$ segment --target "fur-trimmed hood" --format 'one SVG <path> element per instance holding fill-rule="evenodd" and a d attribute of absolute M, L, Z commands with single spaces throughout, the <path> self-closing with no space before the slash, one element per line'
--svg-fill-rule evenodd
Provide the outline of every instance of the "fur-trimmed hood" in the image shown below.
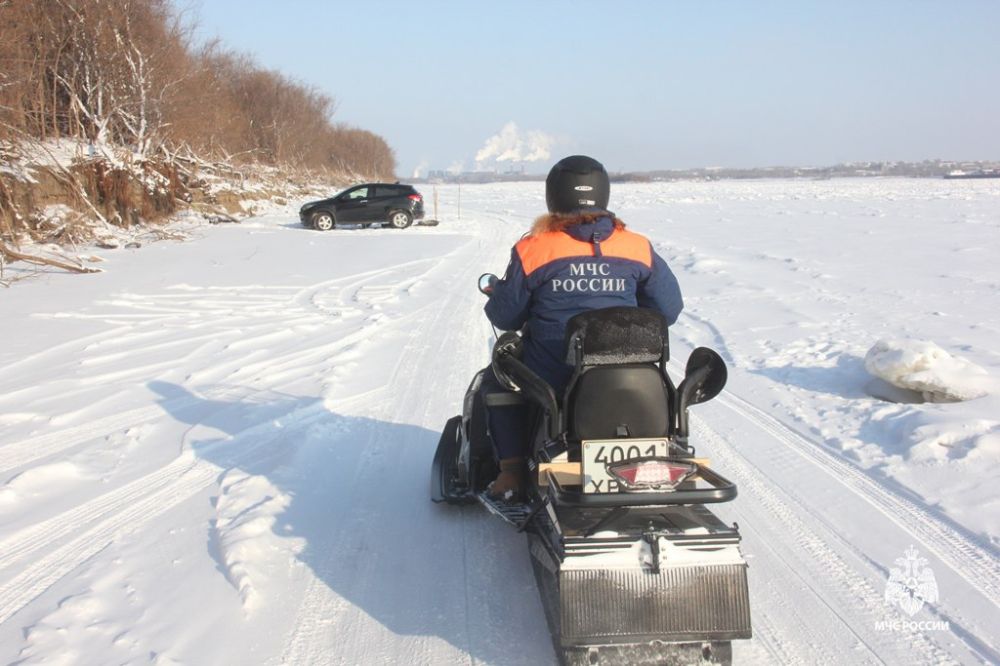
<path fill-rule="evenodd" d="M 609 211 L 598 210 L 565 214 L 559 213 L 547 213 L 537 217 L 529 234 L 534 235 L 555 231 L 565 231 L 571 227 L 585 224 L 592 224 L 603 218 L 611 218 L 614 230 L 621 230 L 626 228 L 625 223 Z"/>

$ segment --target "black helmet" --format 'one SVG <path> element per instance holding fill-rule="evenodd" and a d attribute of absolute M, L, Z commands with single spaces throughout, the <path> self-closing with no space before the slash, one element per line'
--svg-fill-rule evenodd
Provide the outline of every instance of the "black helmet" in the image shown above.
<path fill-rule="evenodd" d="M 568 213 L 582 209 L 597 209 L 606 210 L 609 198 L 609 177 L 602 164 L 590 157 L 579 155 L 563 158 L 553 166 L 546 179 L 546 199 L 548 210 L 552 213 Z"/>

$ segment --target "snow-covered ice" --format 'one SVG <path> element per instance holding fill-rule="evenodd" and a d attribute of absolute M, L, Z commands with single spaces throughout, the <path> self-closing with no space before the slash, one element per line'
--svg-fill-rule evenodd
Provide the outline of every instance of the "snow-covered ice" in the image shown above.
<path fill-rule="evenodd" d="M 440 227 L 313 232 L 298 225 L 296 201 L 238 225 L 186 226 L 190 241 L 148 243 L 142 249 L 86 250 L 102 258 L 103 274 L 79 276 L 45 272 L 0 294 L 0 662 L 209 664 L 226 663 L 554 663 L 523 537 L 479 509 L 435 506 L 428 501 L 429 464 L 442 424 L 458 410 L 468 380 L 487 360 L 492 336 L 475 283 L 481 271 L 502 272 L 510 248 L 545 206 L 540 182 L 438 188 Z M 717 508 L 724 520 L 740 522 L 749 568 L 755 639 L 735 645 L 736 663 L 1000 663 L 1000 390 L 1000 270 L 993 255 L 1000 224 L 1000 182 L 871 179 L 861 180 L 614 184 L 611 207 L 634 229 L 648 235 L 677 274 L 688 306 L 670 333 L 675 375 L 695 346 L 714 347 L 730 366 L 730 382 L 720 398 L 694 408 L 692 443 L 741 489 L 737 501 Z M 963 402 L 888 402 L 869 396 L 865 356 L 880 341 L 904 341 L 934 378 L 933 388 L 962 389 Z M 936 578 L 939 597 L 913 614 L 885 600 L 891 572 L 912 545 Z M 890 380 L 912 364 L 892 362 Z"/>
<path fill-rule="evenodd" d="M 989 381 L 987 373 L 981 368 L 960 357 L 953 356 L 933 342 L 912 340 L 879 340 L 865 355 L 865 367 L 872 375 L 900 388 L 921 393 L 924 400 L 932 402 L 954 402 L 979 398 L 987 394 L 985 386 Z"/>

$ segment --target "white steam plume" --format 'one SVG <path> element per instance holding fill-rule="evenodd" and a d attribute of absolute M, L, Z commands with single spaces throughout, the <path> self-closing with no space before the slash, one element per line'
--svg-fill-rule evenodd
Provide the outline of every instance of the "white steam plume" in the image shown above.
<path fill-rule="evenodd" d="M 421 177 L 423 173 L 425 173 L 429 166 L 429 162 L 426 160 L 422 160 L 415 168 L 411 177 L 415 179 Z"/>
<path fill-rule="evenodd" d="M 546 160 L 551 157 L 551 149 L 555 142 L 555 138 L 539 130 L 529 130 L 522 133 L 512 120 L 504 126 L 499 133 L 487 139 L 483 146 L 476 154 L 475 161 L 479 164 L 491 160 L 497 162 L 532 162 Z"/>

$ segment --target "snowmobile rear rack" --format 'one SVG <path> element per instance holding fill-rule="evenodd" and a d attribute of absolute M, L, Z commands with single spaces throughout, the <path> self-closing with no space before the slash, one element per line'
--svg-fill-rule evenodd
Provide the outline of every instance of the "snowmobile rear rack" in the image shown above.
<path fill-rule="evenodd" d="M 552 472 L 546 471 L 549 492 L 559 506 L 600 509 L 604 508 L 718 503 L 731 501 L 737 497 L 737 486 L 706 466 L 697 465 L 699 478 L 711 484 L 712 488 L 681 489 L 669 492 L 649 493 L 643 492 L 587 493 L 564 488 Z"/>

